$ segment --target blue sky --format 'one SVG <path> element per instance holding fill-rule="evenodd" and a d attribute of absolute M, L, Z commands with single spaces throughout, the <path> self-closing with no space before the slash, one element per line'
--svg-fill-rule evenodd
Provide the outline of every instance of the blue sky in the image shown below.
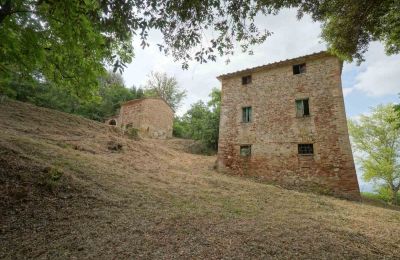
<path fill-rule="evenodd" d="M 181 115 L 189 108 L 191 104 L 199 100 L 207 100 L 211 89 L 215 87 L 220 88 L 220 82 L 215 78 L 219 75 L 238 70 L 305 55 L 327 49 L 326 45 L 320 38 L 320 24 L 313 22 L 309 16 L 305 16 L 299 21 L 296 17 L 296 10 L 287 9 L 274 16 L 257 16 L 256 23 L 260 29 L 265 28 L 274 33 L 264 43 L 253 48 L 254 54 L 250 56 L 240 52 L 239 47 L 233 56 L 229 57 L 231 63 L 225 64 L 226 57 L 219 58 L 216 62 L 201 64 L 192 61 L 188 70 L 181 70 L 181 62 L 174 61 L 172 57 L 165 56 L 159 52 L 156 43 L 162 42 L 162 38 L 158 32 L 151 33 L 149 39 L 150 47 L 140 49 L 140 42 L 134 42 L 135 50 L 135 58 L 125 71 L 123 75 L 127 87 L 134 85 L 138 87 L 144 85 L 148 74 L 152 71 L 160 71 L 176 77 L 181 88 L 186 89 L 188 94 L 182 105 L 178 110 L 176 114 Z M 359 66 L 354 63 L 345 63 L 343 67 L 342 80 L 343 91 L 345 98 L 346 113 L 348 118 L 357 118 L 360 114 L 368 113 L 370 107 L 391 102 L 399 103 L 398 93 L 400 92 L 400 55 L 386 56 L 382 44 L 375 42 L 370 45 L 369 50 L 365 55 L 366 61 Z M 371 190 L 371 185 L 364 183 L 360 180 L 362 190 Z M 361 172 L 358 168 L 357 173 L 361 177 Z"/>

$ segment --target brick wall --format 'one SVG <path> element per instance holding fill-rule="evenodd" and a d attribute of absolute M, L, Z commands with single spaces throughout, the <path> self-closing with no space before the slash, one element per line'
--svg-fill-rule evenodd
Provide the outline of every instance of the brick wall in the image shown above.
<path fill-rule="evenodd" d="M 133 100 L 122 105 L 118 119 L 118 126 L 123 128 L 132 127 L 139 130 L 139 135 L 143 137 L 158 138 L 163 139 L 172 137 L 172 128 L 174 112 L 164 100 L 155 98 L 145 98 L 147 99 Z"/>
<path fill-rule="evenodd" d="M 310 190 L 355 199 L 359 199 L 359 190 L 348 134 L 341 83 L 341 73 L 342 65 L 338 58 L 325 54 L 300 58 L 255 70 L 221 77 L 222 85 L 222 99 L 218 161 L 218 169 L 234 174 L 255 176 L 261 179 L 293 188 Z M 309 102 L 310 115 L 306 117 L 296 117 L 296 110 L 295 99 L 308 98 Z M 314 150 L 314 155 L 298 155 L 298 144 L 307 143 L 313 144 Z M 248 123 L 242 123 L 242 107 L 252 106 L 252 120 Z M 292 65 L 306 62 L 306 73 L 293 75 Z M 251 145 L 251 157 L 245 157 L 240 155 L 240 145 Z M 242 85 L 242 76 L 252 74 L 252 84 Z"/>

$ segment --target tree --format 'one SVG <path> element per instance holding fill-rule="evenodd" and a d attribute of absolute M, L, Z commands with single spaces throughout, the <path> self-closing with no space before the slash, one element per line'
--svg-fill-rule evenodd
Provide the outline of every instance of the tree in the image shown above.
<path fill-rule="evenodd" d="M 126 88 L 121 75 L 110 71 L 99 79 L 99 88 L 93 91 L 90 97 L 81 98 L 72 90 L 63 88 L 56 84 L 44 82 L 33 84 L 22 84 L 14 82 L 11 88 L 3 89 L 0 84 L 0 90 L 6 92 L 8 96 L 24 102 L 30 102 L 39 106 L 50 108 L 69 113 L 77 114 L 98 121 L 103 121 L 107 118 L 118 113 L 121 103 L 131 99 L 140 98 L 140 91 L 134 87 L 130 89 Z"/>
<path fill-rule="evenodd" d="M 355 149 L 362 154 L 358 156 L 363 172 L 363 178 L 367 181 L 374 181 L 385 190 L 389 190 L 391 194 L 391 199 L 392 203 L 398 203 L 397 196 L 400 186 L 400 130 L 398 126 L 399 120 L 393 105 L 390 104 L 385 106 L 381 105 L 376 108 L 372 109 L 372 114 L 369 116 L 362 115 L 358 121 L 353 120 L 349 120 L 349 127 L 352 143 Z"/>
<path fill-rule="evenodd" d="M 368 49 L 370 41 L 381 41 L 385 46 L 386 54 L 395 54 L 400 52 L 400 2 L 393 0 L 359 0 L 355 1 L 339 0 L 322 0 L 290 1 L 283 1 L 285 5 L 299 8 L 298 17 L 300 18 L 305 13 L 311 14 L 312 18 L 316 21 L 322 22 L 322 37 L 327 43 L 330 50 L 344 60 L 351 61 L 355 59 L 359 64 L 364 60 L 364 54 Z"/>
<path fill-rule="evenodd" d="M 385 43 L 387 54 L 400 53 L 400 2 L 393 0 L 244 0 L 148 0 L 136 1 L 114 0 L 74 0 L 64 1 L 42 0 L 0 0 L 0 85 L 15 82 L 26 84 L 38 81 L 58 84 L 61 88 L 73 90 L 76 95 L 90 95 L 91 91 L 98 86 L 98 77 L 105 73 L 104 65 L 113 65 L 115 70 L 122 69 L 133 57 L 132 38 L 139 38 L 143 47 L 148 46 L 148 35 L 151 30 L 158 30 L 162 35 L 162 39 L 157 45 L 163 53 L 170 54 L 177 60 L 182 61 L 183 68 L 188 68 L 188 61 L 194 59 L 200 63 L 215 60 L 218 55 L 232 55 L 235 47 L 239 45 L 244 52 L 252 53 L 251 46 L 265 41 L 272 32 L 258 29 L 254 22 L 256 15 L 274 15 L 284 8 L 298 8 L 299 19 L 306 13 L 311 15 L 314 20 L 322 22 L 322 36 L 327 42 L 332 52 L 349 61 L 356 59 L 361 62 L 370 41 L 379 40 Z"/>
<path fill-rule="evenodd" d="M 148 79 L 145 88 L 145 95 L 151 97 L 158 97 L 162 98 L 170 105 L 172 109 L 176 110 L 180 105 L 184 97 L 186 97 L 186 90 L 181 90 L 175 77 L 170 77 L 165 73 L 156 72 L 152 72 L 148 75 Z"/>
<path fill-rule="evenodd" d="M 28 83 L 35 81 L 53 83 L 65 89 L 72 89 L 78 96 L 90 95 L 92 90 L 98 85 L 98 77 L 105 73 L 104 64 L 114 64 L 116 68 L 120 68 L 125 62 L 130 62 L 132 57 L 131 36 L 134 29 L 131 16 L 126 17 L 128 4 L 121 1 L 72 0 L 68 1 L 33 0 L 0 0 L 0 72 L 1 84 L 7 84 L 11 82 Z"/>
<path fill-rule="evenodd" d="M 179 137 L 188 138 L 201 141 L 207 148 L 217 152 L 218 147 L 219 129 L 220 108 L 221 98 L 221 91 L 215 88 L 214 88 L 210 94 L 210 100 L 206 105 L 203 101 L 199 101 L 191 105 L 191 108 L 180 118 L 175 118 L 174 123 L 174 136 Z"/>

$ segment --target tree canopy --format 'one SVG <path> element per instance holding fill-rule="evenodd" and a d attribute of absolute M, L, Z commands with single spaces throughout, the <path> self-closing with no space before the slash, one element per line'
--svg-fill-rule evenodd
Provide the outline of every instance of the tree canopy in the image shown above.
<path fill-rule="evenodd" d="M 144 97 L 143 89 L 134 87 L 127 88 L 120 74 L 111 72 L 108 72 L 99 79 L 99 88 L 93 90 L 90 97 L 81 98 L 72 90 L 67 90 L 57 84 L 44 82 L 33 84 L 20 84 L 14 81 L 11 86 L 6 86 L 0 85 L 0 92 L 7 93 L 7 96 L 25 102 L 30 102 L 39 106 L 50 108 L 69 113 L 78 114 L 93 120 L 102 121 L 109 117 L 117 114 L 121 104 L 122 103 L 129 100 Z"/>
<path fill-rule="evenodd" d="M 148 79 L 144 88 L 144 95 L 148 97 L 158 97 L 162 98 L 170 105 L 173 110 L 175 110 L 180 106 L 182 101 L 186 96 L 186 90 L 181 90 L 179 86 L 178 82 L 175 77 L 169 77 L 166 73 L 156 72 L 152 72 L 148 75 Z"/>
<path fill-rule="evenodd" d="M 125 64 L 130 62 L 134 55 L 131 39 L 140 39 L 142 47 L 148 46 L 149 31 L 156 30 L 162 33 L 162 40 L 157 45 L 161 51 L 181 61 L 184 68 L 188 68 L 188 61 L 194 59 L 200 62 L 215 60 L 218 55 L 232 55 L 235 47 L 240 46 L 243 51 L 252 53 L 250 46 L 264 42 L 271 33 L 267 30 L 260 30 L 253 21 L 257 15 L 274 15 L 284 8 L 297 8 L 299 19 L 305 14 L 310 14 L 314 20 L 322 22 L 322 36 L 332 51 L 344 59 L 361 61 L 370 41 L 377 40 L 384 42 L 388 54 L 400 53 L 400 2 L 395 0 L 360 0 L 356 1 L 338 0 L 167 0 L 143 0 L 137 1 L 115 0 L 74 0 L 64 1 L 42 0 L 0 0 L 0 84 L 43 82 L 51 82 L 72 90 L 78 95 L 89 94 L 98 84 L 98 76 L 105 73 L 104 67 L 112 65 L 115 70 L 124 68 Z"/>
<path fill-rule="evenodd" d="M 210 101 L 207 103 L 199 101 L 191 105 L 191 108 L 181 117 L 175 117 L 174 123 L 173 134 L 177 137 L 194 139 L 199 141 L 205 145 L 209 151 L 215 152 L 218 148 L 219 128 L 220 115 L 221 95 L 221 91 L 215 87 L 210 94 Z"/>
<path fill-rule="evenodd" d="M 389 191 L 391 199 L 393 203 L 398 203 L 397 198 L 397 194 L 400 188 L 400 136 L 399 119 L 393 105 L 390 104 L 385 106 L 381 105 L 373 109 L 371 116 L 362 115 L 358 121 L 353 120 L 349 120 L 349 130 L 354 148 L 361 153 L 358 157 L 363 171 L 363 178 L 367 181 L 375 181 L 380 188 L 379 191 L 382 192 Z"/>

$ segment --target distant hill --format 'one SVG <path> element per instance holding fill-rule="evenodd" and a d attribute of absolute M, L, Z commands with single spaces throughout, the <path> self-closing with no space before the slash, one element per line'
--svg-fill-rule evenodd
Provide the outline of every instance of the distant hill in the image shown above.
<path fill-rule="evenodd" d="M 132 140 L 126 137 L 117 129 L 79 117 L 18 102 L 6 100 L 0 104 L 0 259 L 38 258 L 61 259 L 69 258 L 122 259 L 162 259 L 185 258 L 219 259 L 224 258 L 242 259 L 253 258 L 318 259 L 398 259 L 400 254 L 400 211 L 387 209 L 318 195 L 286 190 L 240 177 L 224 175 L 213 171 L 215 156 L 204 156 L 185 153 L 187 141 L 171 140 Z"/>

